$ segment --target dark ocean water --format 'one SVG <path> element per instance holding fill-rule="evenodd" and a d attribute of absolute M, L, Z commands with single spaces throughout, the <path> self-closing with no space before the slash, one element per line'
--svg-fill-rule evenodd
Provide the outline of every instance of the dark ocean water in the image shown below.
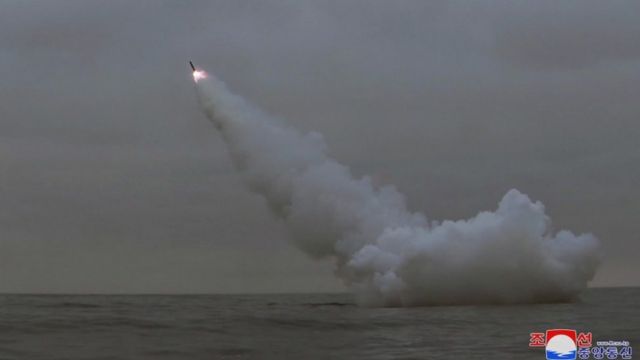
<path fill-rule="evenodd" d="M 528 347 L 529 333 L 554 328 L 571 328 L 593 332 L 594 340 L 628 340 L 635 347 L 640 343 L 640 288 L 589 289 L 578 303 L 505 306 L 450 306 L 414 308 L 363 308 L 356 306 L 348 294 L 234 295 L 169 296 L 80 296 L 0 295 L 0 359 L 105 359 L 439 359 L 545 359 L 544 348 L 532 349 Z"/>

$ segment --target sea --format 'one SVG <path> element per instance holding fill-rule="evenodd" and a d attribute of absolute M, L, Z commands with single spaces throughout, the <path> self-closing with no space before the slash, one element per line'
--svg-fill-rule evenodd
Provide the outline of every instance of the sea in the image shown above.
<path fill-rule="evenodd" d="M 0 359 L 94 360 L 127 359 L 463 359 L 545 359 L 544 348 L 529 347 L 530 333 L 557 328 L 565 328 L 592 333 L 594 345 L 596 341 L 628 341 L 631 347 L 638 346 L 636 357 L 640 358 L 640 288 L 596 288 L 585 291 L 579 301 L 574 303 L 499 306 L 446 306 L 403 308 L 369 308 L 357 306 L 350 294 L 196 295 L 0 295 Z"/>

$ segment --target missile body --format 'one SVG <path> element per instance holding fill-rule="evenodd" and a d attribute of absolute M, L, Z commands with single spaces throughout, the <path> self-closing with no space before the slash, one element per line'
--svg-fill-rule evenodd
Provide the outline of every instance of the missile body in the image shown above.
<path fill-rule="evenodd" d="M 196 71 L 196 69 L 192 62 L 193 61 L 189 61 L 189 63 L 191 67 L 194 72 Z"/>

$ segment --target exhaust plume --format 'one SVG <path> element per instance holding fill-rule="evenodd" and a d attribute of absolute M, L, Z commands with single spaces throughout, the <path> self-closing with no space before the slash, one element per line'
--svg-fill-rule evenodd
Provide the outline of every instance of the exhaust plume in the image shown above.
<path fill-rule="evenodd" d="M 195 79 L 200 102 L 205 113 L 219 131 L 227 145 L 234 164 L 244 177 L 250 189 L 263 196 L 274 213 L 285 223 L 294 244 L 312 258 L 335 258 L 337 276 L 354 292 L 360 304 L 371 306 L 406 306 L 452 304 L 551 302 L 574 300 L 593 277 L 600 259 L 598 240 L 591 234 L 576 235 L 566 230 L 553 233 L 542 203 L 534 202 L 517 190 L 510 190 L 500 201 L 495 212 L 483 211 L 468 220 L 429 222 L 423 214 L 408 211 L 404 197 L 392 186 L 375 187 L 369 177 L 354 178 L 349 169 L 326 155 L 326 146 L 321 135 L 314 132 L 302 134 L 248 104 L 241 98 L 229 92 L 221 81 L 203 73 Z"/>

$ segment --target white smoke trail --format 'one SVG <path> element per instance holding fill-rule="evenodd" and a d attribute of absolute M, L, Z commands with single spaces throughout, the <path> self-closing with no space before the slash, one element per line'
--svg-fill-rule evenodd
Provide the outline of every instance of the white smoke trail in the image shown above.
<path fill-rule="evenodd" d="M 361 304 L 376 306 L 404 306 L 438 304 L 509 303 L 568 301 L 576 297 L 593 277 L 600 258 L 598 240 L 591 234 L 575 235 L 569 231 L 551 232 L 549 218 L 545 215 L 544 206 L 516 190 L 509 191 L 499 203 L 496 212 L 482 212 L 469 220 L 435 222 L 429 223 L 423 214 L 408 212 L 403 195 L 392 186 L 374 187 L 368 177 L 355 179 L 349 169 L 327 156 L 322 136 L 317 133 L 302 134 L 261 112 L 227 90 L 224 84 L 214 77 L 196 79 L 199 99 L 207 116 L 219 130 L 228 146 L 235 165 L 245 177 L 251 189 L 265 197 L 272 210 L 286 223 L 294 243 L 313 258 L 334 257 L 337 265 L 336 273 L 355 294 Z"/>

